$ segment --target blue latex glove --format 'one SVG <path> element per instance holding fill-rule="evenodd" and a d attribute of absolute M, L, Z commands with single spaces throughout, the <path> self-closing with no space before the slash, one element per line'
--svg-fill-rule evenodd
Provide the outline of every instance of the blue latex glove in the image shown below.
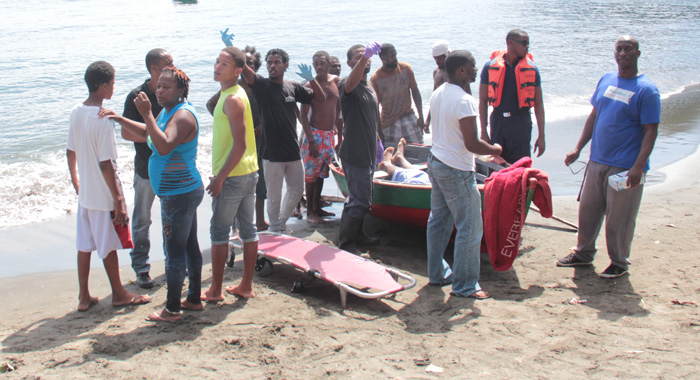
<path fill-rule="evenodd" d="M 304 64 L 299 64 L 298 66 L 301 72 L 299 72 L 295 73 L 304 79 L 310 82 L 314 79 L 314 76 L 312 72 L 311 66 Z"/>
<path fill-rule="evenodd" d="M 374 55 L 379 54 L 381 51 L 381 46 L 379 43 L 375 42 L 369 42 L 365 48 L 365 49 L 363 56 L 369 59 L 370 58 Z"/>
<path fill-rule="evenodd" d="M 233 46 L 232 43 L 233 40 L 235 35 L 233 33 L 229 34 L 228 35 L 229 28 L 225 28 L 227 29 L 223 31 L 220 31 L 221 35 L 221 39 L 226 46 Z"/>
<path fill-rule="evenodd" d="M 385 149 L 381 140 L 377 140 L 377 156 L 376 163 L 377 165 L 383 161 L 384 155 L 384 151 Z"/>

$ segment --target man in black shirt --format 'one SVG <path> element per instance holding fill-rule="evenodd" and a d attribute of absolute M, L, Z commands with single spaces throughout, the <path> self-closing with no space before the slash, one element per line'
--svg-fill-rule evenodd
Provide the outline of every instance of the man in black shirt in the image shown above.
<path fill-rule="evenodd" d="M 146 143 L 134 142 L 136 153 L 134 163 L 134 187 L 135 193 L 132 220 L 132 234 L 134 246 L 130 253 L 133 268 L 137 276 L 137 282 L 141 288 L 153 288 L 154 283 L 149 274 L 150 268 L 149 254 L 150 246 L 149 230 L 151 223 L 151 210 L 155 195 L 152 189 L 148 173 L 148 162 L 152 152 Z M 173 58 L 165 49 L 153 49 L 146 55 L 146 65 L 151 77 L 142 84 L 131 91 L 127 96 L 124 107 L 123 116 L 132 120 L 143 123 L 143 119 L 133 101 L 140 92 L 144 92 L 149 98 L 153 115 L 157 116 L 163 108 L 157 102 L 155 92 L 160 74 L 164 67 L 173 66 Z M 127 140 L 134 141 L 134 137 L 126 129 L 122 128 L 122 137 Z"/>
<path fill-rule="evenodd" d="M 284 80 L 284 74 L 288 67 L 289 57 L 283 49 L 271 49 L 265 57 L 269 78 L 265 78 L 255 73 L 254 69 L 246 65 L 243 72 L 243 76 L 258 101 L 262 117 L 264 150 L 263 151 L 263 164 L 267 189 L 267 208 L 270 232 L 281 234 L 286 227 L 286 222 L 301 198 L 304 187 L 304 170 L 298 142 L 296 123 L 298 111 L 296 103 L 310 104 L 312 100 L 325 101 L 325 94 L 315 79 L 308 65 L 300 65 L 301 73 L 296 73 L 310 82 L 311 89 L 297 82 Z M 282 201 L 282 182 L 286 182 L 287 191 Z"/>
<path fill-rule="evenodd" d="M 362 234 L 363 217 L 369 213 L 372 197 L 372 180 L 377 154 L 377 129 L 380 122 L 379 107 L 376 93 L 372 87 L 367 81 L 367 74 L 370 69 L 372 55 L 377 54 L 380 50 L 379 43 L 371 42 L 366 48 L 361 45 L 354 45 L 347 52 L 348 64 L 352 69 L 351 73 L 339 83 L 340 102 L 344 119 L 343 136 L 339 154 L 348 185 L 348 199 L 345 203 L 341 219 L 339 238 L 339 248 L 357 254 L 356 243 Z"/>

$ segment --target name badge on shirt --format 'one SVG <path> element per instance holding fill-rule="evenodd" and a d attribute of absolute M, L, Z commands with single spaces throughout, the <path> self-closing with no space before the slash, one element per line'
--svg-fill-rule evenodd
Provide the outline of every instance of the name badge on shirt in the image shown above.
<path fill-rule="evenodd" d="M 606 90 L 603 96 L 613 100 L 619 101 L 624 103 L 628 105 L 631 99 L 635 94 L 634 92 L 623 89 L 610 85 Z"/>

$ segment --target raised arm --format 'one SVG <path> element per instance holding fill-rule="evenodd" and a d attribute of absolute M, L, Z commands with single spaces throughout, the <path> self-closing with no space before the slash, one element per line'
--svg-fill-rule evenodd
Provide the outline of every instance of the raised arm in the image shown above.
<path fill-rule="evenodd" d="M 196 131 L 197 125 L 194 117 L 189 111 L 179 111 L 175 113 L 166 126 L 165 131 L 162 131 L 157 125 L 151 111 L 151 104 L 145 93 L 141 92 L 136 98 L 135 103 L 145 122 L 147 132 L 156 151 L 161 155 L 166 155 L 172 152 L 177 146 L 186 141 L 187 138 L 191 136 L 193 131 Z"/>
<path fill-rule="evenodd" d="M 356 57 L 359 57 L 358 61 L 352 69 L 346 81 L 344 88 L 344 92 L 347 94 L 351 93 L 364 77 L 365 75 L 364 71 L 367 63 L 372 56 L 379 53 L 381 50 L 381 45 L 376 42 L 370 42 L 365 48 L 364 53 L 358 53 Z"/>
<path fill-rule="evenodd" d="M 312 90 L 314 95 L 314 99 L 319 102 L 326 102 L 326 96 L 325 92 L 319 84 L 313 75 L 311 71 L 311 66 L 304 64 L 300 64 L 298 65 L 300 72 L 295 73 L 304 79 L 307 80 Z"/>
<path fill-rule="evenodd" d="M 107 118 L 118 122 L 122 127 L 122 137 L 129 141 L 138 142 L 142 143 L 147 141 L 147 136 L 146 125 L 143 123 L 137 122 L 126 117 L 118 115 L 117 113 L 112 110 L 102 108 L 98 113 L 99 118 Z"/>

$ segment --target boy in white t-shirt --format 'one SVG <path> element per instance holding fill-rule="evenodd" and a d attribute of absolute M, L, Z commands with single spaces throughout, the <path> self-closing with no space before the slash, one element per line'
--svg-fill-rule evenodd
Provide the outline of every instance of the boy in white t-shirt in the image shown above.
<path fill-rule="evenodd" d="M 67 159 L 73 185 L 79 200 L 77 228 L 78 272 L 80 289 L 78 311 L 86 311 L 91 307 L 98 303 L 99 299 L 90 295 L 88 287 L 91 253 L 96 249 L 103 261 L 112 289 L 112 306 L 138 305 L 150 302 L 150 298 L 146 295 L 141 296 L 127 291 L 123 286 L 120 279 L 118 257 L 115 250 L 134 247 L 128 229 L 128 219 L 116 167 L 117 150 L 112 123 L 109 119 L 99 119 L 98 114 L 104 99 L 111 99 L 114 90 L 115 74 L 114 68 L 108 62 L 96 61 L 88 67 L 85 74 L 85 80 L 89 90 L 89 96 L 86 101 L 76 106 L 71 112 L 69 134 L 67 146 Z"/>

